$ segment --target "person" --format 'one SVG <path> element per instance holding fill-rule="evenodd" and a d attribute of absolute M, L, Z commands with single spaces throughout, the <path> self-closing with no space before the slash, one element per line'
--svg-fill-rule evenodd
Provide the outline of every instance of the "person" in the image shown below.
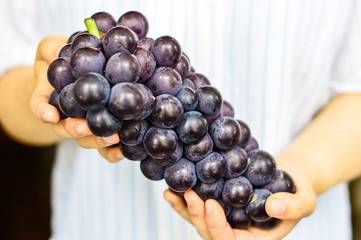
<path fill-rule="evenodd" d="M 285 239 L 351 239 L 350 212 L 346 182 L 361 175 L 360 147 L 361 93 L 360 31 L 359 20 L 361 5 L 356 1 L 349 0 L 317 1 L 237 1 L 233 0 L 165 1 L 160 0 L 116 1 L 54 1 L 30 0 L 25 5 L 19 1 L 6 1 L 0 15 L 4 27 L 1 52 L 3 57 L 0 71 L 4 73 L 0 82 L 0 109 L 1 125 L 9 135 L 21 142 L 34 145 L 58 144 L 52 180 L 52 239 L 279 239 L 291 232 Z M 297 190 L 294 195 L 283 193 L 274 194 L 267 200 L 266 213 L 283 220 L 273 231 L 263 231 L 258 229 L 236 230 L 229 226 L 219 205 L 212 200 L 202 201 L 191 190 L 185 193 L 186 202 L 169 192 L 164 182 L 151 182 L 141 175 L 138 164 L 122 158 L 119 148 L 112 146 L 120 140 L 117 135 L 106 138 L 95 137 L 88 129 L 84 119 L 71 119 L 59 120 L 59 114 L 46 102 L 53 88 L 47 83 L 46 71 L 49 65 L 57 56 L 58 51 L 67 41 L 68 37 L 48 34 L 69 34 L 81 29 L 83 19 L 98 11 L 108 11 L 116 18 L 128 10 L 137 10 L 147 16 L 150 26 L 149 37 L 156 38 L 163 35 L 173 35 L 181 44 L 196 70 L 208 77 L 235 109 L 236 117 L 248 123 L 261 148 L 276 156 L 277 167 L 288 171 L 295 180 Z M 35 63 L 30 66 L 37 47 Z M 163 195 L 175 211 L 163 200 Z"/>

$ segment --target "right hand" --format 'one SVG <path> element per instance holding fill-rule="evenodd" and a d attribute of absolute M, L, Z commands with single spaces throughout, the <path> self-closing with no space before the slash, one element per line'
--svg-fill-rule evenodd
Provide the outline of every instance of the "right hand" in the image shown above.
<path fill-rule="evenodd" d="M 31 109 L 35 116 L 42 122 L 51 124 L 55 133 L 62 138 L 75 138 L 79 146 L 88 149 L 93 148 L 97 148 L 99 152 L 104 158 L 110 162 L 118 162 L 124 158 L 119 147 L 113 147 L 111 146 L 119 142 L 119 136 L 115 134 L 109 137 L 104 138 L 93 135 L 89 129 L 84 118 L 74 119 L 76 118 L 68 118 L 61 120 L 57 109 L 48 103 L 49 96 L 54 89 L 47 80 L 47 70 L 52 61 L 56 59 L 59 51 L 67 42 L 68 37 L 59 35 L 50 35 L 41 40 L 38 46 L 34 68 L 35 75 L 34 88 L 30 103 Z"/>

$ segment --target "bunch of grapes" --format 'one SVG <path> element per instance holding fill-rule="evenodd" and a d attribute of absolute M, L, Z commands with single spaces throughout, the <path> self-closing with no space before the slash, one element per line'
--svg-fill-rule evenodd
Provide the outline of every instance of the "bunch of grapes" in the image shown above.
<path fill-rule="evenodd" d="M 177 40 L 169 36 L 163 36 L 156 39 L 146 37 L 148 30 L 148 21 L 140 12 L 130 11 L 121 16 L 117 22 L 110 14 L 100 11 L 85 21 L 88 31 L 74 33 L 59 53 L 58 59 L 52 62 L 48 69 L 48 80 L 55 89 L 49 99 L 49 103 L 57 108 L 62 118 L 85 118 L 90 129 L 94 135 L 104 137 L 119 134 L 119 148 L 126 158 L 133 161 L 140 161 L 140 168 L 144 176 L 152 180 L 165 180 L 171 191 L 180 196 L 187 190 L 192 189 L 203 199 L 216 199 L 223 208 L 230 224 L 235 228 L 246 228 L 252 224 L 265 229 L 273 228 L 279 220 L 268 216 L 265 210 L 265 201 L 273 192 L 294 192 L 294 184 L 292 179 L 285 171 L 277 170 L 274 159 L 265 151 L 259 150 L 257 140 L 251 136 L 251 130 L 244 121 L 234 119 L 234 110 L 230 103 L 222 99 L 221 94 L 204 75 L 195 72 Z"/>

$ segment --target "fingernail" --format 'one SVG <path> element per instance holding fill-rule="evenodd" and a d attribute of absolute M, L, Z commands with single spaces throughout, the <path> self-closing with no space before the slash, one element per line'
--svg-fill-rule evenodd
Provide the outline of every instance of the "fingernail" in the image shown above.
<path fill-rule="evenodd" d="M 103 140 L 104 143 L 109 146 L 114 144 L 118 143 L 119 139 L 117 135 L 115 135 L 108 137 L 104 137 Z"/>
<path fill-rule="evenodd" d="M 206 201 L 206 213 L 209 215 L 213 214 L 212 213 L 212 209 L 213 211 L 212 207 L 213 209 L 212 203 L 208 201 L 207 203 Z"/>
<path fill-rule="evenodd" d="M 191 206 L 193 200 L 192 196 L 187 195 L 187 197 L 185 197 L 185 198 L 187 205 L 187 206 Z"/>
<path fill-rule="evenodd" d="M 285 204 L 283 200 L 278 199 L 274 199 L 271 204 L 271 215 L 274 216 L 278 216 L 282 215 L 285 209 Z"/>
<path fill-rule="evenodd" d="M 46 112 L 42 114 L 42 120 L 47 123 L 51 123 L 52 122 L 50 114 L 47 112 Z"/>
<path fill-rule="evenodd" d="M 78 135 L 83 137 L 84 136 L 88 136 L 92 134 L 88 132 L 84 124 L 78 122 L 75 130 Z"/>

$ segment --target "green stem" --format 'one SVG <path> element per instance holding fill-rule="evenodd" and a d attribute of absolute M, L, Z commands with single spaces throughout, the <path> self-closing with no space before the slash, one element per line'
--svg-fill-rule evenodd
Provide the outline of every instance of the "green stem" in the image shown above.
<path fill-rule="evenodd" d="M 86 18 L 84 21 L 85 24 L 87 28 L 88 32 L 98 37 L 99 38 L 101 38 L 101 36 L 99 32 L 95 22 L 94 19 L 90 18 Z"/>

